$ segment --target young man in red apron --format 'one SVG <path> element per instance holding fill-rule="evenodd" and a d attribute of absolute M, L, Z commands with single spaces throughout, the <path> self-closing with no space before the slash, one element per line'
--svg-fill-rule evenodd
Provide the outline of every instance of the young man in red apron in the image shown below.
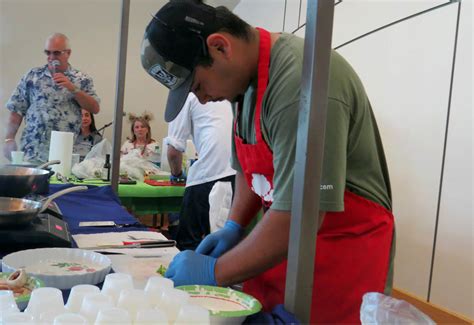
<path fill-rule="evenodd" d="M 155 16 L 147 28 L 142 51 L 142 64 L 151 75 L 170 89 L 165 118 L 172 120 L 182 107 L 180 96 L 192 90 L 202 102 L 223 99 L 238 101 L 234 122 L 234 153 L 233 166 L 237 171 L 235 196 L 229 219 L 223 229 L 206 237 L 196 251 L 181 252 L 173 260 L 166 274 L 176 285 L 189 284 L 228 285 L 245 281 L 244 290 L 258 299 L 267 311 L 284 301 L 285 282 L 291 207 L 303 46 L 303 40 L 287 34 L 272 34 L 262 29 L 254 29 L 225 9 L 215 9 L 194 1 L 184 0 L 166 4 Z M 380 138 L 370 105 L 362 85 L 356 74 L 343 58 L 333 51 L 331 59 L 327 127 L 321 190 L 320 214 L 323 219 L 317 239 L 311 321 L 319 323 L 358 323 L 362 294 L 372 291 L 384 292 L 392 258 L 391 254 L 393 227 L 389 179 Z M 262 219 L 247 237 L 243 238 L 243 230 L 263 204 L 268 209 Z M 188 44 L 184 53 L 179 47 Z"/>

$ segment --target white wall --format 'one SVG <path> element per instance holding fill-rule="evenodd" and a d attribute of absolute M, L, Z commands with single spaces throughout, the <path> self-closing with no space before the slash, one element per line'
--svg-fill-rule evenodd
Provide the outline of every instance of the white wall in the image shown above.
<path fill-rule="evenodd" d="M 448 101 L 457 9 L 458 4 L 453 4 L 378 32 L 341 48 L 340 52 L 351 62 L 362 78 L 371 99 L 383 138 L 391 176 L 398 238 L 396 263 L 395 286 L 427 298 L 437 208 L 440 204 L 438 234 L 431 292 L 431 301 L 473 318 L 473 268 L 472 151 L 473 147 L 472 126 L 472 92 L 472 1 L 463 0 L 460 33 L 451 107 L 443 178 L 441 178 L 445 132 L 448 119 Z M 112 120 L 115 101 L 115 90 L 120 7 L 120 0 L 0 0 L 0 102 L 3 106 L 21 77 L 29 68 L 43 64 L 46 60 L 42 52 L 45 38 L 54 31 L 64 32 L 71 38 L 73 53 L 71 59 L 72 64 L 93 76 L 98 94 L 102 97 L 101 112 L 96 119 L 99 127 Z M 166 134 L 167 127 L 162 118 L 168 90 L 149 77 L 142 69 L 139 60 L 139 44 L 150 15 L 160 7 L 166 0 L 132 0 L 131 5 L 125 92 L 125 111 L 139 114 L 145 110 L 153 111 L 155 119 L 152 123 L 153 136 L 160 142 Z M 344 0 L 336 6 L 333 45 L 336 46 L 385 24 L 446 2 L 440 0 L 398 1 Z M 241 0 L 234 11 L 252 24 L 274 30 L 292 32 L 305 22 L 306 0 Z M 0 108 L 0 122 L 5 120 L 6 110 Z M 129 124 L 125 121 L 123 139 L 128 135 Z M 304 26 L 296 34 L 304 36 Z M 105 134 L 111 139 L 111 128 Z M 438 198 L 441 181 L 443 186 Z"/>

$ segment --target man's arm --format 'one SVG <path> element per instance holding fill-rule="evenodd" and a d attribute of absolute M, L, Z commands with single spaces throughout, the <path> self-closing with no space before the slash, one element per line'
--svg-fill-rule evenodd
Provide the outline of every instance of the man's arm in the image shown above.
<path fill-rule="evenodd" d="M 75 94 L 75 98 L 78 103 L 81 107 L 82 108 L 88 111 L 93 114 L 97 114 L 100 110 L 100 107 L 98 102 L 91 96 L 85 92 L 81 90 L 77 89 L 78 90 Z"/>
<path fill-rule="evenodd" d="M 181 174 L 182 172 L 182 161 L 183 153 L 180 151 L 174 148 L 172 145 L 168 144 L 167 155 L 167 156 L 171 171 L 172 176 L 177 176 Z"/>
<path fill-rule="evenodd" d="M 219 286 L 225 286 L 242 282 L 259 274 L 280 263 L 287 257 L 289 242 L 289 233 L 291 218 L 291 213 L 288 211 L 280 211 L 270 209 L 249 235 L 234 248 L 226 253 L 218 259 L 215 268 L 215 277 L 216 281 Z M 320 226 L 325 215 L 325 213 L 321 211 L 319 221 Z M 239 260 L 239 263 L 234 262 Z"/>
<path fill-rule="evenodd" d="M 3 151 L 5 158 L 10 159 L 11 157 L 11 152 L 17 150 L 17 147 L 15 139 L 18 129 L 21 124 L 23 117 L 19 114 L 14 112 L 10 112 L 6 131 L 5 136 L 5 141 Z"/>
<path fill-rule="evenodd" d="M 253 192 L 248 186 L 247 182 L 243 173 L 239 171 L 236 173 L 235 184 L 235 192 L 229 216 L 229 220 L 233 220 L 240 225 L 245 228 L 262 207 L 261 198 Z"/>
<path fill-rule="evenodd" d="M 80 107 L 88 111 L 93 114 L 97 114 L 100 110 L 99 104 L 92 96 L 88 94 L 84 91 L 78 88 L 62 73 L 55 73 L 53 77 L 54 82 L 60 86 L 65 88 L 74 94 L 74 98 L 78 103 Z"/>

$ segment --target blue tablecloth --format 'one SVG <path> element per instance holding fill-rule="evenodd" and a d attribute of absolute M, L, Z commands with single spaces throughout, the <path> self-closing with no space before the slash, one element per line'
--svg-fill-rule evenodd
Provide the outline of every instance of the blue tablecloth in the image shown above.
<path fill-rule="evenodd" d="M 71 234 L 83 234 L 107 232 L 114 232 L 140 230 L 144 230 L 146 226 L 142 225 L 121 206 L 119 199 L 110 186 L 89 186 L 88 190 L 84 191 L 69 193 L 54 200 L 60 209 L 63 216 L 69 227 Z M 80 221 L 113 221 L 117 224 L 123 224 L 134 225 L 129 227 L 79 227 Z M 50 187 L 50 194 L 71 186 L 71 185 L 52 185 Z"/>

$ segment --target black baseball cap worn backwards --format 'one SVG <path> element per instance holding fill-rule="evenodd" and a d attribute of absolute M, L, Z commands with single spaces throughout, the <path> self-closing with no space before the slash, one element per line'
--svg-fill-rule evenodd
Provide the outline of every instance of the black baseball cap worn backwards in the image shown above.
<path fill-rule="evenodd" d="M 154 78 L 170 90 L 165 111 L 165 120 L 170 123 L 179 113 L 182 108 L 191 89 L 194 75 L 194 70 L 200 58 L 208 56 L 206 41 L 208 36 L 217 30 L 215 9 L 197 0 L 171 0 L 156 13 L 148 25 L 142 42 L 141 57 L 142 67 Z"/>

